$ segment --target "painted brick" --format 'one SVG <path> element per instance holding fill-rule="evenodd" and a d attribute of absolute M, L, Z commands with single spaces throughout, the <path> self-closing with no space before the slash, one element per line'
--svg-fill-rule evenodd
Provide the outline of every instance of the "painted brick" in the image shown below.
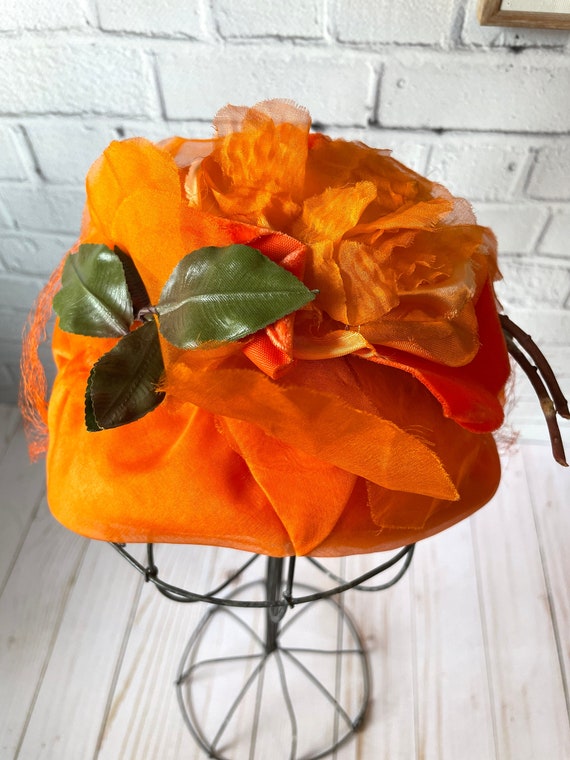
<path fill-rule="evenodd" d="M 320 0 L 306 0 L 302 4 L 295 0 L 279 0 L 279 2 L 267 2 L 263 0 L 245 3 L 240 0 L 214 0 L 213 7 L 218 28 L 222 36 L 229 38 L 244 38 L 273 36 L 311 39 L 322 37 L 324 32 L 324 3 Z"/>
<path fill-rule="evenodd" d="M 540 346 L 558 381 L 567 398 L 570 397 L 570 353 L 568 347 L 560 346 L 547 345 L 542 341 Z M 517 399 L 520 399 L 522 408 L 526 406 L 529 412 L 535 412 L 537 405 L 540 412 L 540 406 L 536 394 L 526 375 L 521 371 L 516 377 L 516 393 Z M 536 339 L 536 333 L 532 336 Z M 570 433 L 570 427 L 567 432 Z M 528 328 L 529 324 L 524 327 Z"/>
<path fill-rule="evenodd" d="M 502 257 L 500 261 L 500 266 L 504 279 L 497 283 L 497 292 L 499 299 L 507 311 L 512 307 L 563 308 L 570 292 L 570 261 L 567 265 L 547 260 L 535 259 L 529 260 L 516 258 Z"/>
<path fill-rule="evenodd" d="M 129 32 L 153 36 L 164 36 L 197 38 L 202 36 L 202 20 L 201 3 L 184 0 L 162 0 L 158 3 L 151 0 L 130 0 L 122 3 L 115 0 L 97 0 L 100 26 L 105 30 Z"/>
<path fill-rule="evenodd" d="M 496 234 L 499 246 L 499 254 L 506 253 L 528 253 L 533 251 L 537 239 L 544 227 L 548 216 L 548 210 L 541 206 L 526 204 L 498 204 L 474 203 L 473 207 L 479 224 L 490 227 Z"/>
<path fill-rule="evenodd" d="M 554 212 L 543 237 L 540 244 L 540 253 L 545 254 L 559 256 L 570 258 L 570 208 L 559 209 Z"/>
<path fill-rule="evenodd" d="M 546 357 L 548 361 L 554 369 L 558 378 L 570 379 L 570 346 L 567 341 L 565 345 L 553 346 L 549 346 L 546 352 Z M 567 381 L 565 384 L 566 388 L 570 391 L 569 384 Z"/>
<path fill-rule="evenodd" d="M 154 142 L 159 142 L 165 139 L 176 135 L 191 139 L 208 139 L 213 136 L 214 130 L 211 124 L 203 122 L 190 122 L 188 123 L 177 121 L 173 123 L 162 121 L 160 122 L 138 122 L 134 124 L 118 126 L 117 131 L 120 138 L 143 137 Z"/>
<path fill-rule="evenodd" d="M 89 167 L 111 141 L 116 138 L 116 134 L 110 126 L 95 123 L 86 125 L 83 121 L 66 121 L 52 119 L 47 122 L 31 122 L 26 125 L 26 131 L 32 143 L 37 162 L 42 175 L 47 181 L 55 183 L 82 184 Z"/>
<path fill-rule="evenodd" d="M 5 271 L 18 273 L 44 276 L 49 274 L 55 268 L 74 241 L 73 235 L 68 237 L 38 233 L 34 235 L 18 233 L 8 233 L 0 235 L 0 265 Z"/>
<path fill-rule="evenodd" d="M 116 136 L 120 139 L 127 139 L 135 137 L 142 137 L 153 142 L 159 142 L 167 137 L 179 134 L 180 129 L 178 123 L 173 129 L 168 126 L 166 122 L 137 122 L 136 124 L 127 126 L 119 125 L 116 130 Z"/>
<path fill-rule="evenodd" d="M 530 335 L 548 357 L 552 347 L 567 347 L 570 333 L 570 311 L 566 310 L 544 308 L 540 309 L 524 307 L 511 307 L 508 312 L 511 319 Z"/>
<path fill-rule="evenodd" d="M 528 194 L 532 197 L 547 199 L 570 199 L 570 138 L 566 136 L 558 140 L 554 145 L 548 146 L 540 150 L 535 165 L 533 169 L 528 187 Z"/>
<path fill-rule="evenodd" d="M 0 230 L 8 230 L 14 228 L 14 223 L 6 207 L 0 197 Z"/>
<path fill-rule="evenodd" d="M 0 187 L 0 198 L 5 204 L 19 229 L 53 232 L 58 233 L 79 233 L 80 224 L 85 195 L 83 189 L 69 188 L 60 188 L 52 186 L 36 187 L 23 187 L 19 185 L 8 187 Z"/>
<path fill-rule="evenodd" d="M 511 195 L 526 164 L 529 154 L 526 146 L 514 143 L 510 140 L 491 140 L 487 137 L 483 139 L 473 139 L 465 138 L 453 141 L 439 138 L 431 153 L 427 174 L 430 179 L 444 185 L 454 194 L 472 200 L 503 200 Z"/>
<path fill-rule="evenodd" d="M 326 130 L 326 134 L 330 137 L 362 142 L 367 145 L 374 148 L 391 151 L 394 158 L 415 171 L 422 174 L 425 172 L 430 146 L 424 135 L 411 136 L 407 133 L 396 132 L 388 130 L 370 128 L 366 129 L 352 129 L 332 128 Z"/>
<path fill-rule="evenodd" d="M 525 132 L 558 132 L 570 130 L 570 61 L 562 57 L 545 58 L 531 51 L 521 56 L 462 54 L 425 55 L 411 54 L 398 61 L 395 57 L 387 60 L 380 87 L 379 121 L 383 126 L 397 127 L 489 130 Z"/>
<path fill-rule="evenodd" d="M 0 0 L 0 30 L 5 31 L 70 29 L 86 26 L 88 22 L 93 20 L 88 4 L 79 0 L 59 0 L 55 2 L 49 0 Z"/>
<path fill-rule="evenodd" d="M 338 54 L 323 54 L 296 48 L 285 51 L 260 46 L 235 49 L 222 49 L 213 57 L 210 49 L 199 46 L 194 52 L 188 50 L 179 54 L 158 52 L 157 57 L 167 117 L 171 119 L 211 119 L 220 107 L 229 102 L 241 105 L 251 105 L 265 99 L 279 97 L 301 101 L 310 111 L 314 121 L 343 125 L 366 125 L 369 110 L 367 106 L 373 70 L 365 57 L 344 55 L 340 61 Z"/>
<path fill-rule="evenodd" d="M 570 36 L 568 32 L 557 30 L 532 29 L 501 27 L 483 26 L 479 24 L 476 11 L 478 0 L 469 0 L 466 6 L 464 24 L 462 32 L 462 41 L 468 45 L 494 47 L 503 46 L 516 48 L 535 47 L 564 47 Z"/>
<path fill-rule="evenodd" d="M 23 148 L 21 135 L 17 129 L 2 125 L 0 128 L 0 179 L 22 181 L 28 179 L 28 174 L 21 155 Z"/>
<path fill-rule="evenodd" d="M 35 300 L 43 285 L 42 281 L 28 276 L 0 273 L 0 301 L 3 307 L 8 307 L 18 309 L 29 309 Z"/>
<path fill-rule="evenodd" d="M 36 40 L 32 42 L 4 41 L 0 49 L 0 70 L 11 74 L 0 78 L 0 111 L 5 114 L 35 114 L 48 113 L 71 114 L 97 114 L 127 116 L 152 115 L 156 109 L 155 87 L 151 64 L 142 51 L 124 47 L 114 47 L 92 42 L 63 42 L 56 44 Z"/>
<path fill-rule="evenodd" d="M 442 44 L 450 34 L 453 0 L 438 0 L 437 7 L 424 0 L 408 0 L 404 3 L 396 3 L 391 0 L 361 0 L 356 4 L 351 0 L 338 0 L 334 5 L 333 17 L 338 39 L 344 42 L 365 43 L 431 44 L 435 45 Z"/>

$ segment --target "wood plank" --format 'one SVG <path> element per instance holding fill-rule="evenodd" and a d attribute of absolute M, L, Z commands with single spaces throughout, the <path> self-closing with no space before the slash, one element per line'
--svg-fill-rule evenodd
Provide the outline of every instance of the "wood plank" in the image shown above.
<path fill-rule="evenodd" d="M 351 591 L 345 595 L 346 607 L 359 629 L 368 653 L 372 684 L 370 704 L 363 726 L 349 742 L 337 751 L 336 758 L 340 760 L 360 760 L 367 757 L 376 760 L 405 760 L 416 757 L 414 686 L 414 644 L 412 618 L 411 578 L 408 572 L 394 587 L 383 591 L 373 592 Z M 383 554 L 350 557 L 347 563 L 349 577 L 356 577 L 383 562 Z M 367 585 L 377 585 L 392 577 L 390 573 L 373 578 Z"/>
<path fill-rule="evenodd" d="M 466 520 L 441 533 L 418 544 L 412 570 L 415 610 L 415 623 L 417 658 L 418 751 L 425 760 L 451 760 L 460 757 L 464 760 L 490 759 L 495 757 L 492 716 L 486 667 L 484 640 L 481 625 L 470 521 Z"/>
<path fill-rule="evenodd" d="M 232 734 L 228 734 L 227 755 L 249 757 L 249 735 L 255 733 L 255 757 L 290 758 L 295 734 L 295 757 L 311 757 L 331 747 L 349 729 L 345 720 L 329 701 L 334 698 L 348 715 L 355 717 L 362 701 L 363 691 L 362 671 L 357 654 L 349 653 L 339 656 L 337 649 L 355 649 L 356 642 L 338 605 L 329 599 L 300 604 L 286 612 L 280 627 L 278 653 L 267 658 L 258 720 L 254 720 L 256 691 L 252 688 L 236 713 Z M 334 585 L 305 559 L 297 560 L 293 597 L 301 597 Z M 259 611 L 251 623 L 262 640 L 265 636 L 265 615 Z M 338 574 L 342 560 L 326 561 L 327 568 Z M 245 680 L 238 674 L 235 682 L 238 686 Z M 211 701 L 221 703 L 221 697 L 214 695 Z M 304 587 L 305 582 L 313 586 L 312 590 Z M 223 687 L 223 681 L 218 681 L 217 688 Z M 259 598 L 264 598 L 263 588 Z"/>
<path fill-rule="evenodd" d="M 168 673 L 175 673 L 185 645 L 200 618 L 211 608 L 204 605 L 188 607 L 167 602 L 145 587 L 143 595 L 144 602 L 133 627 L 98 758 L 140 758 L 143 746 L 149 757 L 181 759 L 205 757 L 202 751 L 190 736 L 174 698 L 174 690 Z M 240 553 L 196 547 L 159 547 L 165 560 L 160 560 L 161 576 L 170 577 L 175 574 L 176 553 L 188 556 L 183 573 L 175 580 L 178 585 L 189 588 L 206 587 L 235 568 L 244 556 Z M 203 680 L 194 691 L 197 712 L 207 737 L 213 737 L 249 671 L 248 663 L 240 663 L 223 670 L 223 676 L 213 667 L 211 672 L 204 671 Z M 232 613 L 217 611 L 200 648 L 200 659 L 231 654 L 249 647 L 253 652 L 252 640 L 242 636 L 242 628 L 234 623 Z M 252 721 L 243 719 L 248 705 L 242 705 L 219 746 L 240 756 L 248 756 Z M 262 720 L 256 742 L 258 757 L 264 757 L 267 736 L 264 730 L 269 724 L 272 754 L 289 745 L 287 719 L 275 722 L 274 717 L 269 723 Z M 241 615 L 262 637 L 264 631 L 263 610 L 247 610 Z M 242 580 L 264 578 L 265 561 L 261 558 Z M 310 625 L 302 640 L 308 647 L 312 639 Z M 313 712 L 305 710 L 302 719 L 314 723 Z M 271 675 L 264 687 L 269 688 Z"/>
<path fill-rule="evenodd" d="M 553 615 L 558 649 L 562 670 L 565 680 L 566 698 L 568 704 L 570 691 L 570 553 L 568 544 L 570 537 L 570 471 L 554 463 L 549 446 L 529 445 L 523 448 L 524 461 L 528 485 L 542 550 L 542 559 L 546 577 L 550 604 Z"/>
<path fill-rule="evenodd" d="M 68 596 L 75 582 L 77 572 L 86 544 L 85 540 L 67 531 L 53 520 L 44 501 L 31 526 L 13 569 L 9 581 L 0 599 L 0 755 L 9 758 L 15 757 L 26 727 L 33 704 L 50 656 Z"/>
<path fill-rule="evenodd" d="M 203 760 L 204 755 L 192 738 L 183 722 L 173 683 L 184 648 L 198 622 L 207 609 L 204 604 L 181 604 L 166 600 L 149 583 L 144 588 L 127 646 L 97 758 L 101 760 L 140 760 L 144 757 L 166 760 Z M 159 546 L 156 557 L 161 577 L 183 588 L 206 591 L 212 578 L 218 579 L 237 567 L 241 553 L 190 546 Z"/>
<path fill-rule="evenodd" d="M 31 463 L 28 457 L 27 448 L 22 426 L 19 422 L 13 435 L 6 437 L 7 446 L 0 462 L 0 523 L 2 527 L 0 534 L 0 595 L 4 586 L 30 525 L 31 519 L 36 512 L 45 488 L 44 462 Z M 7 418 L 13 422 L 12 416 L 8 413 Z"/>
<path fill-rule="evenodd" d="M 561 675 L 540 556 L 539 546 L 520 452 L 513 450 L 506 456 L 502 484 L 494 500 L 472 518 L 478 559 L 478 567 L 492 696 L 498 757 L 502 760 L 535 760 L 542 757 L 551 760 L 566 760 L 570 755 L 570 732 Z"/>
<path fill-rule="evenodd" d="M 115 672 L 132 606 L 140 591 L 142 578 L 105 543 L 91 541 L 67 604 L 18 757 L 25 760 L 50 760 L 54 758 L 89 758 L 94 756 Z"/>
<path fill-rule="evenodd" d="M 2 403 L 0 406 L 0 459 L 2 458 L 7 448 L 10 441 L 15 433 L 20 421 L 20 417 L 18 407 Z"/>

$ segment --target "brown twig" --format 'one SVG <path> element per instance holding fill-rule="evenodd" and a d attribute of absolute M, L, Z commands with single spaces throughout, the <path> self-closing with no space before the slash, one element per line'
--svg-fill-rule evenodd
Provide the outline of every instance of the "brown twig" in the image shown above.
<path fill-rule="evenodd" d="M 568 403 L 562 392 L 552 369 L 545 357 L 531 337 L 526 333 L 506 315 L 502 314 L 499 316 L 503 330 L 515 339 L 537 365 L 534 369 L 538 369 L 551 395 L 557 413 L 566 419 L 570 419 L 570 412 L 568 407 Z"/>
<path fill-rule="evenodd" d="M 547 424 L 554 459 L 563 466 L 568 466 L 565 456 L 564 448 L 556 416 L 557 410 L 552 398 L 549 394 L 550 387 L 544 383 L 540 375 L 542 371 L 531 363 L 515 343 L 511 332 L 503 327 L 509 353 L 525 373 L 529 379 L 536 393 Z M 567 407 L 566 401 L 559 388 L 560 395 Z M 546 360 L 541 353 L 540 355 L 546 364 Z M 530 336 L 526 336 L 534 344 Z"/>

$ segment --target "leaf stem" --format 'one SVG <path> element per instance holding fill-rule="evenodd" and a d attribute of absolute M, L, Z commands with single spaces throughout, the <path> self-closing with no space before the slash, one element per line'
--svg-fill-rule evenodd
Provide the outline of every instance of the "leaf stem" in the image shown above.
<path fill-rule="evenodd" d="M 150 305 L 142 308 L 137 312 L 136 318 L 138 321 L 147 322 L 152 320 L 154 315 L 158 315 L 158 309 L 154 306 Z"/>

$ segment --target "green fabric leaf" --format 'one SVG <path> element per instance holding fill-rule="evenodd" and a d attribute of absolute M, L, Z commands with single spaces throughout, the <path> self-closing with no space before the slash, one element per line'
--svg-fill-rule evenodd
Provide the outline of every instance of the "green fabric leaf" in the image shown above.
<path fill-rule="evenodd" d="M 140 310 L 150 305 L 150 299 L 143 281 L 131 257 L 116 246 L 113 251 L 119 258 L 122 264 L 129 293 L 132 301 L 134 318 L 137 318 Z"/>
<path fill-rule="evenodd" d="M 67 257 L 62 274 L 62 287 L 53 300 L 54 309 L 59 316 L 61 329 L 68 332 L 94 337 L 115 337 L 127 334 L 133 321 L 133 307 L 121 261 L 118 256 L 105 245 L 97 244 L 84 244 L 79 246 L 78 252 Z"/>
<path fill-rule="evenodd" d="M 315 296 L 299 279 L 252 247 L 237 244 L 226 247 L 206 247 L 190 253 L 178 263 L 164 287 L 157 308 L 161 332 L 168 341 L 179 348 L 192 349 L 209 343 L 214 344 L 240 339 L 261 329 L 310 302 Z"/>
<path fill-rule="evenodd" d="M 102 429 L 97 423 L 94 413 L 91 393 L 93 372 L 92 370 L 88 378 L 85 397 L 85 421 L 87 432 L 96 432 Z"/>
<path fill-rule="evenodd" d="M 87 429 L 91 432 L 118 427 L 139 419 L 157 407 L 164 400 L 165 393 L 155 391 L 164 371 L 164 367 L 156 322 L 152 320 L 125 336 L 107 353 L 102 356 L 93 367 L 88 380 L 85 413 Z"/>

